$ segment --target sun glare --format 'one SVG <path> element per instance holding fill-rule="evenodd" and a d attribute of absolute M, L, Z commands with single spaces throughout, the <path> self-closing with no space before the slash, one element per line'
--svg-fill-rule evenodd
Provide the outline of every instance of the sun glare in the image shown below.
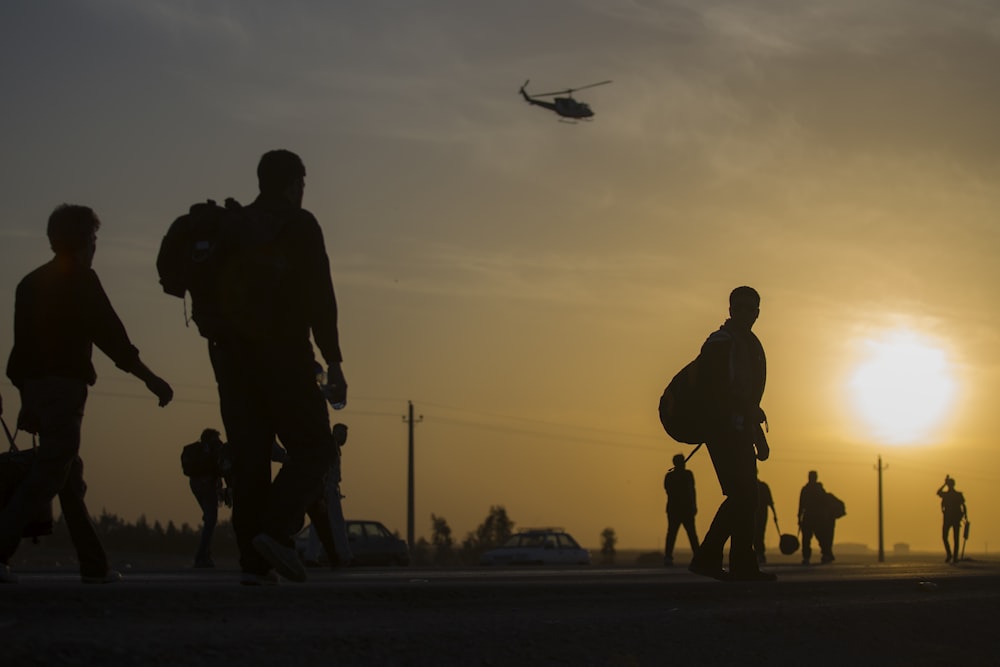
<path fill-rule="evenodd" d="M 887 444 L 913 444 L 928 436 L 931 429 L 941 421 L 951 406 L 956 389 L 944 351 L 911 331 L 899 330 L 888 333 L 880 339 L 865 341 L 867 355 L 856 369 L 850 381 L 850 388 L 857 407 L 864 420 L 872 427 L 877 438 Z"/>

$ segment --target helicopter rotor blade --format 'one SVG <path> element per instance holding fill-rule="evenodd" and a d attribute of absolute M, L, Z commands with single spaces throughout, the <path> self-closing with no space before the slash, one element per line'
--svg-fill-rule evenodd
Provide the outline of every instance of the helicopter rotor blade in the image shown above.
<path fill-rule="evenodd" d="M 569 95 L 576 91 L 592 88 L 598 86 L 609 84 L 613 82 L 612 80 L 607 80 L 575 88 L 570 88 L 559 91 L 544 93 L 536 93 L 531 96 L 538 97 L 551 96 L 568 94 Z"/>
<path fill-rule="evenodd" d="M 569 94 L 573 92 L 573 89 L 567 89 L 559 91 L 544 93 L 540 93 L 532 94 L 533 97 L 538 97 L 553 96 L 558 95 Z"/>
<path fill-rule="evenodd" d="M 608 80 L 599 82 L 590 84 L 576 88 L 569 89 L 569 92 L 573 92 L 575 91 L 582 90 L 599 86 L 609 84 L 613 82 L 612 80 Z"/>

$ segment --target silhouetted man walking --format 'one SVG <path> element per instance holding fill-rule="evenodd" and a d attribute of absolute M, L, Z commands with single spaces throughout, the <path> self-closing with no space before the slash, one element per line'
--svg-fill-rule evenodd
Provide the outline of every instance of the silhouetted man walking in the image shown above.
<path fill-rule="evenodd" d="M 260 196 L 240 213 L 239 251 L 224 269 L 220 299 L 223 312 L 236 310 L 248 316 L 243 320 L 230 318 L 228 335 L 209 343 L 210 357 L 218 384 L 222 416 L 229 442 L 233 444 L 233 522 L 239 548 L 244 585 L 275 583 L 272 568 L 289 580 L 304 581 L 307 573 L 295 550 L 292 537 L 301 527 L 307 505 L 320 495 L 333 450 L 326 400 L 316 383 L 315 362 L 310 333 L 328 366 L 329 402 L 340 408 L 346 402 L 347 386 L 341 367 L 342 359 L 338 334 L 337 307 L 322 230 L 313 215 L 302 208 L 306 171 L 299 156 L 284 149 L 263 154 L 257 169 Z M 272 445 L 277 435 L 289 456 L 271 483 Z"/>
<path fill-rule="evenodd" d="M 214 562 L 211 555 L 211 543 L 218 519 L 218 508 L 224 498 L 223 481 L 222 443 L 219 432 L 215 429 L 208 428 L 203 430 L 198 441 L 183 448 L 181 457 L 183 473 L 189 477 L 189 485 L 202 511 L 202 530 L 194 562 L 194 568 L 214 568 Z"/>
<path fill-rule="evenodd" d="M 21 409 L 18 419 L 18 428 L 38 435 L 39 447 L 30 471 L 0 516 L 0 582 L 16 581 L 7 563 L 16 551 L 25 524 L 58 495 L 65 522 L 76 551 L 83 583 L 111 583 L 121 579 L 120 573 L 111 569 L 86 507 L 82 460 L 79 455 L 82 421 L 89 387 L 97 378 L 91 357 L 94 344 L 120 368 L 142 380 L 163 407 L 172 400 L 172 388 L 141 361 L 138 350 L 134 347 L 92 267 L 100 221 L 91 208 L 65 204 L 55 209 L 48 221 L 47 234 L 55 257 L 23 278 L 15 290 L 14 341 L 6 373 L 21 394 Z"/>
<path fill-rule="evenodd" d="M 959 532 L 962 521 L 967 519 L 967 510 L 963 493 L 955 491 L 955 480 L 947 475 L 944 484 L 938 489 L 937 494 L 941 499 L 941 508 L 943 520 L 942 537 L 946 552 L 946 562 L 958 563 L 959 555 Z M 949 545 L 949 531 L 953 535 L 954 549 Z"/>
<path fill-rule="evenodd" d="M 697 552 L 699 543 L 695 523 L 697 508 L 694 474 L 686 468 L 685 456 L 677 453 L 672 460 L 674 467 L 665 474 L 663 484 L 667 497 L 666 512 L 668 525 L 665 544 L 664 566 L 673 566 L 673 552 L 679 528 L 683 526 L 688 537 L 693 557 Z"/>
<path fill-rule="evenodd" d="M 818 480 L 818 475 L 816 471 L 809 471 L 807 484 L 801 489 L 798 515 L 799 519 L 799 526 L 802 532 L 802 563 L 809 565 L 812 551 L 811 545 L 814 534 L 821 550 L 821 563 L 828 563 L 834 560 L 832 549 L 833 538 L 836 519 L 831 511 L 828 494 Z"/>
<path fill-rule="evenodd" d="M 765 419 L 760 406 L 766 379 L 766 362 L 763 347 L 751 330 L 759 314 L 760 297 L 754 288 L 743 286 L 733 290 L 730 295 L 729 319 L 705 341 L 699 357 L 699 377 L 704 384 L 711 417 L 709 434 L 706 443 L 725 498 L 717 511 L 709 530 L 689 568 L 694 573 L 723 580 L 748 581 L 771 581 L 777 579 L 773 574 L 761 572 L 754 554 L 754 517 L 757 501 L 757 460 L 764 461 L 769 457 L 769 448 L 760 425 Z M 723 548 L 730 541 L 729 573 L 722 568 Z"/>

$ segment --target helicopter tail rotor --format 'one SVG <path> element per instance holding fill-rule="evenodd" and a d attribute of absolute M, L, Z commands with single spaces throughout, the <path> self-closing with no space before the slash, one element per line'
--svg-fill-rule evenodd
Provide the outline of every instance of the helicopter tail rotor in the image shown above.
<path fill-rule="evenodd" d="M 531 80 L 526 80 L 524 84 L 520 88 L 519 92 L 526 101 L 531 102 L 531 99 L 529 95 L 526 91 L 526 87 Z"/>

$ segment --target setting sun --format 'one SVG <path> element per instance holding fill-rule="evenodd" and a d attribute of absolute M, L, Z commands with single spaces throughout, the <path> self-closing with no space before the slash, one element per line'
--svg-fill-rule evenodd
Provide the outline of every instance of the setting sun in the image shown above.
<path fill-rule="evenodd" d="M 948 362 L 944 351 L 929 341 L 908 330 L 900 330 L 887 333 L 880 339 L 866 341 L 866 357 L 856 369 L 850 382 L 853 397 L 862 417 L 871 425 L 879 439 L 889 444 L 911 444 L 923 437 L 944 417 L 951 405 L 955 390 L 955 383 L 950 374 Z"/>

